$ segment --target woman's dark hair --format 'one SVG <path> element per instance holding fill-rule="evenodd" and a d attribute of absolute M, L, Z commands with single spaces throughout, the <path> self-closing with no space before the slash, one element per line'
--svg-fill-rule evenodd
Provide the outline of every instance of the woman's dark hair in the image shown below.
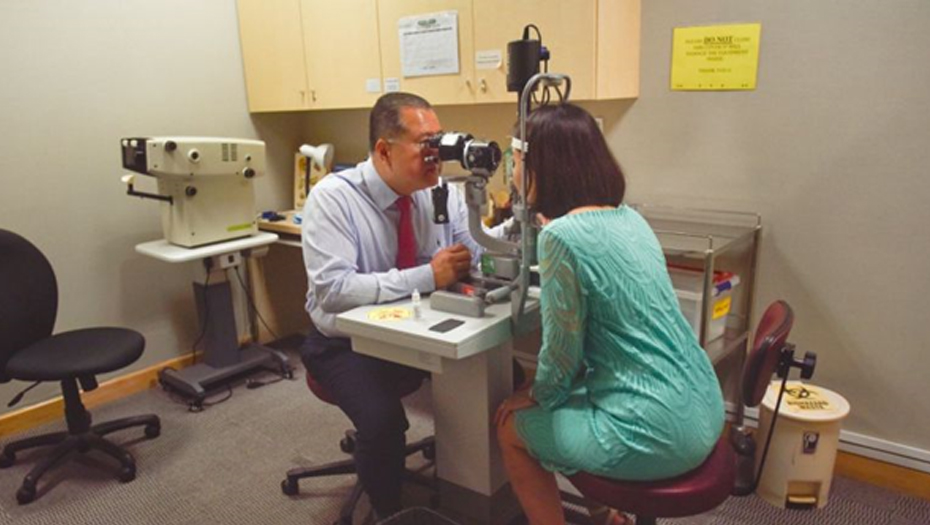
<path fill-rule="evenodd" d="M 618 206 L 622 203 L 625 191 L 625 179 L 620 167 L 610 151 L 604 137 L 592 116 L 580 107 L 566 103 L 536 108 L 527 118 L 527 132 L 528 150 L 523 156 L 523 168 L 528 177 L 527 195 L 535 188 L 535 209 L 550 219 L 561 217 L 573 209 L 584 206 Z"/>
<path fill-rule="evenodd" d="M 431 110 L 432 108 L 428 101 L 415 94 L 400 92 L 394 92 L 383 95 L 379 98 L 369 114 L 369 151 L 373 152 L 377 141 L 381 138 L 396 138 L 407 132 L 400 119 L 400 111 L 404 108 L 417 108 Z"/>

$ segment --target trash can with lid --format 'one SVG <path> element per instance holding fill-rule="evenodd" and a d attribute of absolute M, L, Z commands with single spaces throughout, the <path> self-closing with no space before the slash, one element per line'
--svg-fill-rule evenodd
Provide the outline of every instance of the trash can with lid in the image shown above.
<path fill-rule="evenodd" d="M 841 422 L 849 414 L 850 404 L 840 395 L 827 389 L 795 381 L 789 381 L 786 386 L 764 468 L 757 489 L 758 495 L 775 506 L 790 508 L 822 508 L 827 504 L 839 439 Z M 775 380 L 769 386 L 760 408 L 759 443 L 763 442 L 769 431 L 781 383 Z M 756 453 L 756 468 L 758 472 L 764 447 L 759 446 Z"/>

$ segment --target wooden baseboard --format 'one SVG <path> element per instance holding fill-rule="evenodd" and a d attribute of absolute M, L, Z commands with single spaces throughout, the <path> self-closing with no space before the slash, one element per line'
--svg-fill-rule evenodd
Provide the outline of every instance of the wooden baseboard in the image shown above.
<path fill-rule="evenodd" d="M 192 363 L 193 358 L 190 354 L 172 359 L 149 367 L 102 383 L 95 390 L 81 394 L 82 401 L 87 408 L 93 408 L 147 389 L 157 385 L 158 372 L 166 367 L 181 368 L 188 366 Z M 55 398 L 5 414 L 0 417 L 0 438 L 63 418 L 64 405 L 63 398 L 60 396 Z"/>
<path fill-rule="evenodd" d="M 851 478 L 862 482 L 900 492 L 930 501 L 930 474 L 908 468 L 845 452 L 839 450 L 834 469 L 835 474 Z"/>

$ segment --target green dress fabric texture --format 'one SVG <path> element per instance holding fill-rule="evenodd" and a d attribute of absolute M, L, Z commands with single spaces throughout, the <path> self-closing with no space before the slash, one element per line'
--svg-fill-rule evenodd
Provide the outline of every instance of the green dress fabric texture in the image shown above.
<path fill-rule="evenodd" d="M 624 480 L 652 480 L 673 477 L 698 467 L 714 447 L 724 425 L 724 408 L 720 387 L 709 359 L 680 311 L 661 247 L 648 223 L 632 208 L 624 205 L 614 209 L 588 211 L 559 217 L 541 230 L 538 241 L 541 281 L 542 344 L 532 395 L 539 405 L 516 412 L 516 429 L 530 452 L 546 469 L 570 475 L 578 471 Z"/>

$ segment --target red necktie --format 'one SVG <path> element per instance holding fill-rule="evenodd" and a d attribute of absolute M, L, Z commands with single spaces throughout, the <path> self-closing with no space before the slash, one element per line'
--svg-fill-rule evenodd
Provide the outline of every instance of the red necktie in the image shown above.
<path fill-rule="evenodd" d="M 396 260 L 396 265 L 398 269 L 404 269 L 416 266 L 416 242 L 411 213 L 412 199 L 408 196 L 402 196 L 395 201 L 400 214 L 397 228 L 398 234 L 398 248 Z"/>

